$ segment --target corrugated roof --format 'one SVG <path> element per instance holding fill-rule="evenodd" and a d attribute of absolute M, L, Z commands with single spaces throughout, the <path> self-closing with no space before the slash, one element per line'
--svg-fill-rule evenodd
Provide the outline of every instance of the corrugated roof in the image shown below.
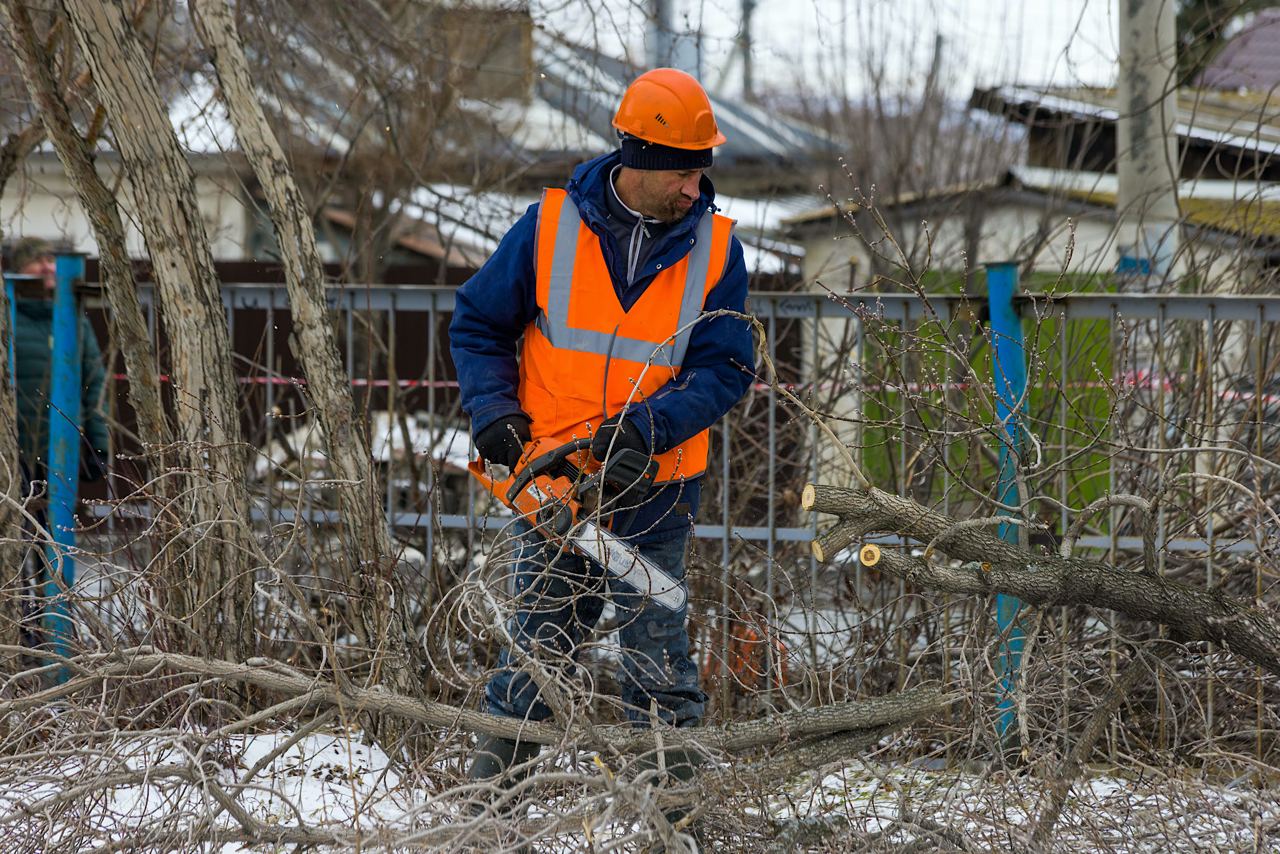
<path fill-rule="evenodd" d="M 617 146 L 611 119 L 628 84 L 644 70 L 625 61 L 534 28 L 534 59 L 537 73 L 534 98 L 582 125 L 584 131 L 566 129 L 568 140 L 599 139 L 604 144 L 573 152 L 581 157 L 601 153 Z M 815 153 L 835 150 L 831 138 L 818 129 L 709 90 L 713 111 L 727 142 L 715 151 L 717 165 L 760 163 L 782 170 L 806 161 Z M 532 138 L 523 144 L 531 153 L 537 149 Z"/>
<path fill-rule="evenodd" d="M 1198 86 L 1222 89 L 1271 92 L 1280 88 L 1280 9 L 1268 9 L 1257 13 L 1253 20 L 1226 44 L 1197 79 Z"/>
<path fill-rule="evenodd" d="M 534 27 L 533 36 L 534 86 L 528 100 L 458 98 L 454 132 L 439 141 L 440 146 L 465 159 L 509 165 L 508 172 L 533 176 L 530 186 L 568 174 L 567 167 L 618 146 L 611 119 L 626 87 L 644 69 Z M 454 264 L 479 266 L 536 195 L 451 184 L 450 177 L 414 188 L 400 210 L 415 223 L 396 238 L 404 248 Z M 306 74 L 283 71 L 281 79 L 295 87 L 289 104 L 273 97 L 265 88 L 259 92 L 290 134 L 320 151 L 338 155 L 352 147 L 348 134 L 368 133 L 367 123 L 355 121 L 345 107 L 360 85 L 337 64 L 326 61 L 326 46 L 308 43 L 291 34 L 288 45 L 297 62 L 313 67 Z M 812 155 L 833 150 L 833 140 L 820 130 L 709 91 L 717 122 L 728 141 L 714 153 L 717 170 L 745 166 L 753 176 L 771 171 L 789 177 L 788 181 L 758 183 L 792 186 Z M 764 273 L 794 272 L 802 249 L 784 241 L 776 229 L 782 218 L 810 206 L 810 196 L 782 192 L 755 197 L 721 197 L 718 201 L 727 214 L 739 220 L 748 269 Z M 210 77 L 198 73 L 170 106 L 171 118 L 187 149 L 194 152 L 225 152 L 237 149 L 235 133 Z M 333 222 L 349 226 L 347 211 L 332 209 L 325 212 Z M 516 180 L 500 190 L 521 186 Z M 304 81 L 325 80 L 323 87 Z"/>
<path fill-rule="evenodd" d="M 1269 91 L 1244 93 L 1185 88 L 1178 91 L 1176 131 L 1183 138 L 1216 146 L 1273 155 L 1280 154 L 1280 92 Z M 1059 121 L 1064 117 L 1112 122 L 1118 118 L 1115 89 L 1082 87 L 1039 89 L 1017 86 L 1004 86 L 985 90 L 975 90 L 970 105 L 998 114 L 1029 113 L 1028 120 L 1037 121 L 1044 119 Z"/>

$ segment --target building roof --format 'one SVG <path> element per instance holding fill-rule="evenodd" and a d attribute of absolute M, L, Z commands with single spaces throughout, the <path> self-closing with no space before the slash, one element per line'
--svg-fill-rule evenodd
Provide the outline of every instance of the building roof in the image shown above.
<path fill-rule="evenodd" d="M 1245 93 L 1186 88 L 1178 90 L 1176 132 L 1186 141 L 1224 149 L 1247 151 L 1270 157 L 1280 154 L 1280 91 L 1243 92 Z M 969 105 L 1031 126 L 1058 127 L 1070 121 L 1114 122 L 1118 117 L 1115 89 L 1109 88 L 1076 87 L 1040 89 L 1011 85 L 974 91 Z"/>
<path fill-rule="evenodd" d="M 534 194 L 476 190 L 472 187 L 444 184 L 432 184 L 417 189 L 403 210 L 407 216 L 428 226 L 436 239 L 430 244 L 438 250 L 445 246 L 477 267 L 495 250 L 503 235 L 538 197 Z M 795 194 L 750 198 L 717 195 L 716 202 L 722 213 L 737 220 L 736 235 L 743 245 L 745 263 L 749 272 L 760 274 L 795 274 L 804 249 L 785 240 L 780 229 L 785 219 L 812 206 L 813 195 Z"/>
<path fill-rule="evenodd" d="M 566 118 L 563 140 L 580 148 L 573 152 L 574 158 L 601 153 L 617 146 L 611 119 L 625 89 L 644 69 L 586 46 L 573 43 L 535 27 L 534 34 L 534 60 L 536 72 L 534 102 L 529 109 L 536 116 L 541 110 L 554 111 Z M 715 152 L 717 166 L 759 165 L 781 172 L 807 162 L 813 154 L 835 150 L 833 140 L 819 129 L 739 100 L 723 97 L 708 87 L 708 92 L 719 127 L 728 141 Z M 555 150 L 532 132 L 517 136 L 517 141 L 531 154 Z"/>
<path fill-rule="evenodd" d="M 544 183 L 548 176 L 566 176 L 574 164 L 618 147 L 612 119 L 624 90 L 645 69 L 534 26 L 531 33 L 532 85 L 525 92 L 513 85 L 503 97 L 480 97 L 458 92 L 449 121 L 452 133 L 444 134 L 435 143 L 465 164 L 478 159 L 507 166 L 506 173 L 523 173 L 531 185 Z M 727 141 L 715 151 L 716 169 L 742 169 L 776 179 L 763 184 L 778 186 L 804 185 L 801 169 L 816 156 L 835 152 L 836 142 L 821 129 L 707 89 L 717 122 Z M 263 90 L 260 96 L 295 135 L 317 149 L 341 156 L 355 145 L 350 135 L 368 132 L 367 124 L 344 108 L 361 84 L 327 59 L 325 46 L 290 41 L 295 61 L 310 65 L 308 73 L 285 77 L 298 83 L 287 104 Z M 198 72 L 169 111 L 184 144 L 192 151 L 229 151 L 236 147 L 234 130 L 216 92 L 216 81 Z M 324 88 L 305 81 L 326 80 Z"/>
<path fill-rule="evenodd" d="M 1184 223 L 1237 237 L 1268 242 L 1280 241 L 1280 185 L 1237 181 L 1179 181 L 1179 204 Z M 1042 198 L 1046 204 L 1056 201 L 1088 206 L 1109 214 L 1114 212 L 1118 190 L 1117 175 L 1022 166 L 1012 168 L 1002 177 L 988 181 L 942 188 L 926 193 L 914 193 L 878 202 L 877 207 L 885 210 L 921 204 L 940 205 L 963 195 L 1000 191 L 1017 192 L 1024 198 Z M 858 210 L 860 206 L 851 201 L 840 206 L 828 205 L 785 219 L 784 224 L 793 234 L 807 225 L 832 220 Z"/>
<path fill-rule="evenodd" d="M 618 147 L 611 119 L 624 90 L 644 69 L 535 27 L 531 31 L 533 74 L 527 97 L 460 97 L 455 101 L 458 132 L 444 135 L 439 144 L 469 162 L 502 163 L 503 186 L 475 186 L 450 182 L 447 174 L 412 189 L 400 209 L 408 221 L 396 237 L 399 247 L 456 266 L 479 267 L 526 208 L 539 197 L 531 188 L 563 184 L 575 164 Z M 732 170 L 753 176 L 749 186 L 766 189 L 750 195 L 718 196 L 717 203 L 725 214 L 737 220 L 749 271 L 780 275 L 797 272 L 802 249 L 786 241 L 777 230 L 781 219 L 812 206 L 813 196 L 801 191 L 808 183 L 805 167 L 814 155 L 835 150 L 831 138 L 817 129 L 709 91 L 717 121 L 728 142 L 715 151 L 716 178 Z M 322 93 L 305 87 L 287 104 L 263 90 L 260 97 L 297 139 L 336 156 L 351 149 L 355 141 L 346 135 L 364 131 L 341 106 L 347 101 L 340 89 L 357 85 L 326 59 L 324 46 L 291 42 L 297 60 L 328 70 L 286 77 L 291 80 L 327 79 L 330 88 Z M 212 77 L 196 72 L 170 106 L 171 121 L 188 152 L 212 156 L 236 151 L 238 140 Z M 331 223 L 350 229 L 351 212 L 330 206 L 322 213 Z"/>
<path fill-rule="evenodd" d="M 1270 92 L 1280 89 L 1280 9 L 1267 9 L 1257 13 L 1251 21 L 1222 48 L 1196 80 L 1199 86 L 1208 88 Z"/>

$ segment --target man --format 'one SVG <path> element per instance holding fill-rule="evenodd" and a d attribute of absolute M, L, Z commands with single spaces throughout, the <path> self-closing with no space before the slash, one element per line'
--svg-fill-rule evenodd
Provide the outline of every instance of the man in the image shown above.
<path fill-rule="evenodd" d="M 658 462 L 657 482 L 616 532 L 684 585 L 685 553 L 707 459 L 709 430 L 744 394 L 752 378 L 753 342 L 745 320 L 727 315 L 698 318 L 721 309 L 743 312 L 748 283 L 741 244 L 731 235 L 732 221 L 715 213 L 713 186 L 704 173 L 712 162 L 712 148 L 723 143 L 706 94 L 693 77 L 665 67 L 639 76 L 625 92 L 613 122 L 621 140 L 620 149 L 578 166 L 565 190 L 548 189 L 512 228 L 483 268 L 459 290 L 450 331 L 451 349 L 477 450 L 487 462 L 514 467 L 531 438 L 591 439 L 591 455 L 601 461 L 623 449 L 639 451 Z M 516 577 L 521 602 L 509 630 L 524 650 L 568 660 L 589 637 L 608 588 L 618 615 L 624 658 L 619 680 L 628 718 L 639 726 L 659 720 L 678 727 L 697 725 L 706 704 L 689 651 L 685 607 L 676 612 L 658 606 L 580 558 L 565 554 L 519 521 Z M 536 686 L 505 649 L 485 695 L 492 714 L 542 721 L 551 715 Z M 482 737 L 470 771 L 473 779 L 489 779 L 536 755 L 537 745 Z M 693 762 L 669 757 L 666 766 L 686 778 Z"/>
<path fill-rule="evenodd" d="M 53 299 L 56 282 L 56 267 L 51 244 L 40 238 L 22 238 L 9 251 L 7 269 L 34 279 L 15 281 L 13 357 L 20 465 L 33 493 L 48 476 L 49 422 L 52 411 L 50 397 L 53 356 Z M 78 341 L 81 364 L 81 442 L 79 479 L 94 481 L 104 477 L 107 457 L 108 429 L 99 407 L 105 378 L 98 341 L 86 315 L 79 314 Z M 31 561 L 24 561 L 23 572 L 25 585 L 23 643 L 34 648 L 41 642 L 39 623 L 40 591 L 46 571 L 42 549 L 33 549 Z M 47 525 L 43 506 L 37 505 L 33 514 L 41 528 Z"/>
<path fill-rule="evenodd" d="M 43 480 L 46 475 L 48 449 L 52 353 L 53 295 L 56 279 L 55 258 L 49 241 L 30 237 L 19 240 L 11 250 L 8 269 L 20 275 L 38 277 L 38 281 L 19 282 L 15 288 L 14 362 L 19 444 L 21 458 L 33 479 Z M 108 444 L 108 429 L 100 408 L 105 375 L 103 361 L 97 338 L 87 317 L 82 312 L 78 320 L 82 387 L 80 473 L 82 480 L 98 480 L 104 475 Z"/>

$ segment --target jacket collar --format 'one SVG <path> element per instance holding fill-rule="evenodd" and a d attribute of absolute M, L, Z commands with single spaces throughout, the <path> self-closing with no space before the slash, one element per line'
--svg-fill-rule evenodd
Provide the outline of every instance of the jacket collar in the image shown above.
<path fill-rule="evenodd" d="M 14 310 L 29 320 L 45 320 L 51 318 L 53 313 L 53 300 L 47 300 L 18 297 L 14 299 Z"/>

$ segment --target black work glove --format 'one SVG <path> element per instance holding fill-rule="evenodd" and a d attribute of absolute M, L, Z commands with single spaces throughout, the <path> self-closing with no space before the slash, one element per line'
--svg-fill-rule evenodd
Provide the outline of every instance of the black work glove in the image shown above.
<path fill-rule="evenodd" d="M 647 456 L 649 455 L 649 447 L 648 438 L 634 423 L 619 416 L 615 416 L 606 420 L 598 429 L 592 439 L 590 450 L 593 457 L 604 462 L 612 444 L 613 453 L 626 449 L 636 450 Z"/>
<path fill-rule="evenodd" d="M 648 438 L 635 422 L 616 416 L 603 423 L 592 439 L 590 454 L 605 465 L 600 497 L 602 511 L 612 515 L 611 523 L 615 531 L 629 527 L 639 505 L 644 499 L 653 481 L 659 464 L 651 459 Z"/>
<path fill-rule="evenodd" d="M 108 455 L 106 451 L 99 449 L 88 449 L 81 453 L 79 465 L 79 480 L 86 482 L 95 482 L 100 480 L 107 474 L 107 467 Z"/>
<path fill-rule="evenodd" d="M 502 418 L 486 427 L 475 436 L 474 443 L 482 458 L 491 463 L 500 464 L 512 469 L 517 464 L 527 443 L 531 440 L 530 419 L 522 413 Z"/>

